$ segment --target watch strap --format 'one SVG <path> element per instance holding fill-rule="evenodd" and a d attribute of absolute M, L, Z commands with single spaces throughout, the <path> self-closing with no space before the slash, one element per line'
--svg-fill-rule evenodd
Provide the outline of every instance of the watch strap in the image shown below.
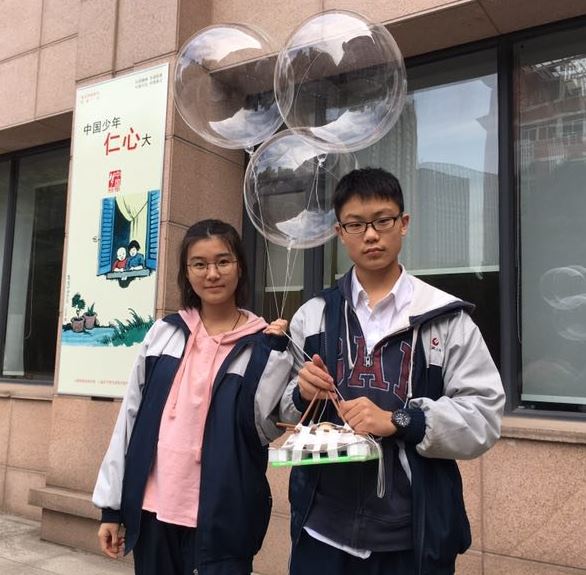
<path fill-rule="evenodd" d="M 417 444 L 421 442 L 425 435 L 425 413 L 420 408 L 406 408 L 402 410 L 409 414 L 411 419 L 408 425 L 401 428 L 395 425 L 397 432 L 392 436 L 407 443 Z"/>

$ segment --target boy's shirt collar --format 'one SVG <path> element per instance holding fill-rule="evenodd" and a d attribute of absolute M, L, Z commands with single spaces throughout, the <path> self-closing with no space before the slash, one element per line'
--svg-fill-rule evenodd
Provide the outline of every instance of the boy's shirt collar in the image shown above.
<path fill-rule="evenodd" d="M 404 267 L 400 264 L 401 273 L 393 287 L 377 304 L 378 305 L 393 297 L 395 309 L 399 314 L 412 301 L 413 291 L 413 286 Z M 355 266 L 351 271 L 351 302 L 354 309 L 356 310 L 359 303 L 362 299 L 366 304 L 368 301 L 368 295 L 361 284 L 357 276 Z"/>

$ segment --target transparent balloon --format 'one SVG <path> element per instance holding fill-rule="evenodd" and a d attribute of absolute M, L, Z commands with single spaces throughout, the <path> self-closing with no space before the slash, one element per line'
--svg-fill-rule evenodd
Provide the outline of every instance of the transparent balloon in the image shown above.
<path fill-rule="evenodd" d="M 245 206 L 252 223 L 265 238 L 278 245 L 288 248 L 308 248 L 321 245 L 334 236 L 336 219 L 333 207 L 333 195 L 336 185 L 343 176 L 357 167 L 355 155 L 342 151 L 326 153 L 307 138 L 307 134 L 285 130 L 271 137 L 253 155 L 245 173 L 244 192 Z"/>
<path fill-rule="evenodd" d="M 558 335 L 567 340 L 581 342 L 586 341 L 586 299 L 583 299 L 580 305 L 573 309 L 569 310 L 567 309 L 563 310 L 557 309 L 553 311 L 552 319 L 554 328 Z"/>
<path fill-rule="evenodd" d="M 349 11 L 333 10 L 321 13 L 308 19 L 293 32 L 279 54 L 275 71 L 275 95 L 286 125 L 293 130 L 308 128 L 306 134 L 327 151 L 355 151 L 371 145 L 383 137 L 396 122 L 404 106 L 407 84 L 403 57 L 393 37 L 384 26 L 370 22 L 360 15 Z"/>
<path fill-rule="evenodd" d="M 275 132 L 283 122 L 274 94 L 273 83 L 277 50 L 265 34 L 248 26 L 237 24 L 209 26 L 194 35 L 181 48 L 176 61 L 174 81 L 174 96 L 177 109 L 188 126 L 206 140 L 221 147 L 235 149 L 242 148 L 250 150 Z"/>
<path fill-rule="evenodd" d="M 586 304 L 586 268 L 578 265 L 574 265 L 550 269 L 541 276 L 539 284 L 540 292 L 544 300 L 553 308 L 559 310 L 574 310 L 583 306 Z"/>

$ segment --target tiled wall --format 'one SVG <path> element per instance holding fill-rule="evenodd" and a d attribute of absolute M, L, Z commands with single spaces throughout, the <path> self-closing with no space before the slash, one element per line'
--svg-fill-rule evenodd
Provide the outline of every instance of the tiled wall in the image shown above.
<path fill-rule="evenodd" d="M 40 519 L 40 509 L 28 504 L 28 489 L 44 486 L 48 459 L 51 422 L 51 402 L 46 400 L 37 400 L 22 398 L 0 397 L 0 510 L 10 513 L 34 519 Z"/>
<path fill-rule="evenodd" d="M 465 490 L 465 499 L 473 537 L 471 549 L 457 560 L 457 575 L 586 575 L 586 449 L 584 445 L 586 426 L 578 423 L 575 428 L 581 431 L 581 443 L 567 444 L 555 441 L 540 441 L 502 438 L 493 449 L 479 459 L 458 462 L 462 474 Z M 287 493 L 288 471 L 281 469 L 268 469 L 273 495 L 273 514 L 265 543 L 255 562 L 255 572 L 265 575 L 286 575 L 289 549 L 289 530 Z"/>

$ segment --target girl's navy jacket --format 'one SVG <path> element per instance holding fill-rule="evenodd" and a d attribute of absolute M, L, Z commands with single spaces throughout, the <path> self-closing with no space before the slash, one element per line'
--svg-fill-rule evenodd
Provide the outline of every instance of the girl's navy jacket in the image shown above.
<path fill-rule="evenodd" d="M 240 570 L 251 563 L 264 538 L 271 513 L 271 494 L 265 474 L 267 463 L 267 444 L 282 432 L 275 425 L 279 401 L 287 382 L 292 360 L 286 351 L 287 339 L 258 333 L 240 339 L 223 363 L 215 379 L 204 434 L 201 469 L 201 493 L 196 534 L 196 543 L 199 575 L 221 575 Z M 125 554 L 132 550 L 138 538 L 144 491 L 155 454 L 162 413 L 189 336 L 189 329 L 178 313 L 157 321 L 146 336 L 133 369 L 108 450 L 101 466 L 93 495 L 93 503 L 102 509 L 102 521 L 121 523 L 126 527 Z"/>

